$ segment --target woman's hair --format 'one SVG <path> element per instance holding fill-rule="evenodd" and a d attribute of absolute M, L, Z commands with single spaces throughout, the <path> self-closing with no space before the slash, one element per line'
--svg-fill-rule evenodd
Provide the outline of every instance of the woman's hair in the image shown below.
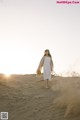
<path fill-rule="evenodd" d="M 52 57 L 49 50 L 47 49 L 43 52 L 47 52 L 48 52 L 48 56 L 51 57 Z M 47 55 L 44 53 L 44 57 L 45 56 Z"/>

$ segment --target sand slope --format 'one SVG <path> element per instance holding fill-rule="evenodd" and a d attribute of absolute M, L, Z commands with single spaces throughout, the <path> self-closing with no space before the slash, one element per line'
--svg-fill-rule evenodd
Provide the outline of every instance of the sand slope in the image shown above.
<path fill-rule="evenodd" d="M 80 114 L 76 114 L 78 115 L 71 113 L 72 114 L 66 113 L 67 107 L 69 104 L 67 103 L 71 103 L 72 100 L 66 103 L 66 102 L 64 103 L 65 100 L 65 98 L 64 96 L 66 92 L 66 98 L 72 94 L 68 94 L 67 89 L 68 91 L 70 90 L 68 86 L 71 86 L 72 84 L 72 88 L 76 88 L 78 91 L 80 86 L 80 78 L 70 78 L 54 77 L 52 80 L 51 84 L 51 88 L 49 89 L 45 89 L 43 83 L 42 78 L 35 77 L 37 76 L 35 75 L 14 75 L 10 77 L 12 78 L 8 78 L 8 79 L 0 77 L 0 112 L 5 111 L 9 112 L 9 120 L 80 120 Z M 63 106 L 63 102 L 66 107 L 61 107 Z M 61 104 L 62 98 L 63 96 L 63 101 Z M 75 98 L 74 94 L 73 97 L 74 98 Z M 79 97 L 76 98 L 79 99 Z M 77 106 L 76 104 L 75 107 Z M 74 101 L 76 101 L 75 99 Z M 79 100 L 78 103 L 79 104 Z M 65 87 L 66 86 L 68 87 Z M 73 103 L 74 105 L 74 102 Z M 78 113 L 78 110 L 77 111 Z M 64 116 L 65 115 L 67 116 Z"/>

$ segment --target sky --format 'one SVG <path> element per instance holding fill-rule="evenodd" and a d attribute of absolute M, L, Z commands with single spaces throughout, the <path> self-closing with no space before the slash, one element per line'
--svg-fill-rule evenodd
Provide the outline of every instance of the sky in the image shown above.
<path fill-rule="evenodd" d="M 57 73 L 62 73 L 65 71 L 76 71 L 80 73 L 80 4 L 58 4 L 57 5 L 56 0 L 0 0 L 0 73 L 11 74 L 11 73 L 22 74 L 27 74 L 36 73 L 37 68 L 41 58 L 42 58 L 45 49 L 49 49 L 51 53 L 53 59 L 54 65 L 54 71 Z"/>

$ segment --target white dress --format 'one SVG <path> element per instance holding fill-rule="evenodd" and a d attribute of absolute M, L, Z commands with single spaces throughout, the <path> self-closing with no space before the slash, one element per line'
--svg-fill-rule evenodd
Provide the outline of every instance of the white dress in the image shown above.
<path fill-rule="evenodd" d="M 43 76 L 44 80 L 48 80 L 46 79 L 51 80 L 51 68 L 50 64 L 51 58 L 46 56 L 45 56 L 44 60 L 43 71 Z"/>

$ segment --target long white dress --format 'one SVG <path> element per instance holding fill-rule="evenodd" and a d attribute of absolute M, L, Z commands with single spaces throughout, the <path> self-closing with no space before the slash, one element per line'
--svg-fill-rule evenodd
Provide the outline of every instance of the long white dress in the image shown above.
<path fill-rule="evenodd" d="M 51 59 L 50 57 L 45 56 L 43 68 L 43 76 L 44 80 L 51 80 L 51 67 L 50 63 Z"/>

